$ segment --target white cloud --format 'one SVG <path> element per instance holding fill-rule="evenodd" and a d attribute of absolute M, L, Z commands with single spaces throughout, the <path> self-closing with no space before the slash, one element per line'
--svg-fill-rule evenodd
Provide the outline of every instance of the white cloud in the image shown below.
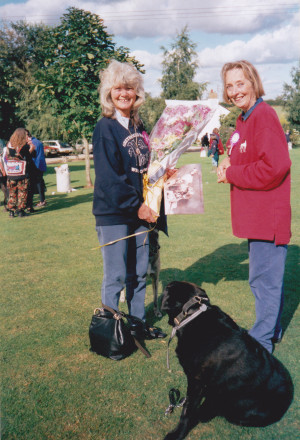
<path fill-rule="evenodd" d="M 227 62 L 242 59 L 247 59 L 255 64 L 262 78 L 265 87 L 267 98 L 274 98 L 282 93 L 283 82 L 289 82 L 289 76 L 291 68 L 296 63 L 299 58 L 299 36 L 297 40 L 297 27 L 293 24 L 289 24 L 281 29 L 271 32 L 256 35 L 247 41 L 235 40 L 227 44 L 219 45 L 214 48 L 206 48 L 198 53 L 200 67 L 195 78 L 197 82 L 208 82 L 208 90 L 213 89 L 218 92 L 220 99 L 222 92 L 222 84 L 220 76 L 220 72 L 223 64 Z M 131 53 L 145 65 L 146 73 L 145 85 L 148 86 L 152 94 L 156 97 L 161 91 L 157 79 L 161 77 L 161 68 L 162 54 L 155 54 L 145 51 L 135 51 Z"/>
<path fill-rule="evenodd" d="M 223 33 L 227 34 L 250 33 L 278 26 L 287 21 L 292 20 L 293 14 L 299 5 L 297 0 L 291 0 L 286 4 L 280 0 L 265 0 L 262 5 L 258 0 L 253 4 L 246 1 L 238 5 L 235 0 L 219 0 L 209 3 L 205 0 L 186 0 L 183 5 L 181 0 L 153 0 L 149 1 L 131 0 L 53 0 L 44 2 L 38 0 L 29 0 L 19 4 L 8 3 L 0 8 L 0 17 L 17 17 L 24 18 L 28 21 L 43 21 L 49 24 L 54 24 L 68 7 L 72 6 L 85 9 L 98 14 L 103 18 L 110 32 L 125 37 L 141 36 L 154 37 L 158 35 L 171 36 L 175 34 L 187 24 L 191 30 L 196 30 L 208 33 Z"/>
<path fill-rule="evenodd" d="M 238 5 L 235 0 L 215 0 L 209 3 L 205 0 L 185 0 L 184 5 L 181 0 L 154 0 L 148 1 L 130 0 L 52 0 L 48 3 L 37 0 L 29 0 L 19 4 L 8 3 L 0 8 L 0 17 L 13 21 L 24 19 L 29 22 L 44 22 L 50 25 L 56 24 L 68 7 L 72 6 L 90 11 L 102 17 L 109 32 L 119 38 L 123 37 L 122 44 L 130 48 L 134 56 L 146 66 L 145 89 L 156 96 L 160 94 L 160 86 L 162 53 L 157 53 L 157 43 L 159 39 L 162 45 L 167 45 L 166 38 L 173 37 L 187 24 L 194 35 L 199 35 L 199 41 L 207 47 L 199 52 L 200 67 L 195 80 L 209 82 L 209 88 L 213 88 L 221 93 L 220 71 L 223 64 L 229 60 L 246 59 L 254 63 L 263 77 L 268 94 L 274 97 L 281 93 L 283 82 L 288 82 L 290 69 L 299 60 L 299 0 L 290 0 L 286 4 L 281 0 L 264 0 L 263 4 L 257 0 L 252 4 L 245 0 Z M 147 41 L 147 50 L 134 50 L 137 45 L 137 40 L 141 40 Z"/>
<path fill-rule="evenodd" d="M 209 67 L 218 64 L 222 64 L 229 61 L 240 59 L 248 59 L 258 64 L 267 63 L 290 62 L 299 58 L 299 37 L 297 37 L 299 28 L 291 24 L 269 33 L 258 34 L 246 41 L 238 40 L 233 41 L 225 45 L 220 45 L 214 48 L 207 48 L 199 53 L 199 58 L 201 65 Z"/>
<path fill-rule="evenodd" d="M 95 11 L 105 19 L 107 25 L 112 32 L 119 35 L 130 37 L 135 35 L 153 37 L 157 34 L 171 36 L 175 34 L 187 24 L 191 30 L 196 30 L 208 33 L 224 33 L 228 34 L 251 33 L 278 26 L 291 19 L 298 6 L 297 0 L 291 0 L 286 5 L 282 0 L 264 1 L 262 5 L 259 1 L 252 4 L 245 1 L 237 6 L 236 0 L 215 0 L 212 4 L 204 0 L 186 0 L 183 5 L 181 0 L 154 0 L 147 2 L 141 2 L 137 0 L 122 0 L 111 5 L 95 6 Z"/>

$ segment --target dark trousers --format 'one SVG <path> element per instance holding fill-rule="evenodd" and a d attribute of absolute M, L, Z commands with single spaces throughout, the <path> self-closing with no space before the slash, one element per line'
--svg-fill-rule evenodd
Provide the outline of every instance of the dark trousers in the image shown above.
<path fill-rule="evenodd" d="M 43 172 L 39 170 L 37 170 L 36 181 L 36 185 L 40 200 L 40 202 L 44 202 L 45 200 L 45 183 L 43 177 Z"/>
<path fill-rule="evenodd" d="M 4 195 L 4 206 L 6 207 L 8 200 L 9 195 L 9 191 L 7 187 L 7 180 L 6 176 L 2 176 L 1 178 L 0 176 L 0 188 Z"/>

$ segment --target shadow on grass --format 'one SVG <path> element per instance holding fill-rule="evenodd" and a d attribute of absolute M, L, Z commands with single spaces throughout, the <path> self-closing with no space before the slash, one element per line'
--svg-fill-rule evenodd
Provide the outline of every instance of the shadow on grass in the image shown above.
<path fill-rule="evenodd" d="M 204 283 L 216 285 L 220 280 L 229 281 L 248 280 L 248 273 L 249 269 L 248 258 L 248 245 L 246 240 L 240 244 L 229 244 L 221 247 L 200 259 L 186 269 L 182 270 L 174 268 L 163 269 L 160 274 L 160 280 L 164 289 L 168 283 L 174 280 L 192 282 L 200 286 Z M 299 265 L 300 250 L 299 246 L 291 245 L 288 248 L 285 273 L 285 303 L 281 321 L 284 332 L 289 325 L 299 304 L 299 296 L 296 291 L 300 280 L 300 272 L 296 269 Z M 153 323 L 158 320 L 153 313 L 153 304 L 149 304 L 146 311 L 149 316 L 149 320 Z M 158 300 L 161 304 L 162 294 Z M 249 286 L 249 294 L 252 293 Z"/>
<path fill-rule="evenodd" d="M 49 211 L 54 211 L 67 208 L 83 203 L 91 203 L 93 200 L 93 192 L 85 192 L 84 195 L 81 191 L 80 194 L 71 197 L 66 193 L 61 193 L 53 195 L 46 197 L 47 203 L 46 207 L 42 209 L 43 214 Z"/>

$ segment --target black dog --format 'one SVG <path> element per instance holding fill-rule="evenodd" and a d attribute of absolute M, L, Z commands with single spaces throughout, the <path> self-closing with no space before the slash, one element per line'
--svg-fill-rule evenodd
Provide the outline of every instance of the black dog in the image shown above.
<path fill-rule="evenodd" d="M 281 363 L 243 329 L 238 326 L 231 318 L 216 306 L 211 305 L 204 290 L 192 283 L 173 281 L 165 289 L 161 309 L 169 314 L 169 324 L 175 327 L 178 340 L 176 353 L 187 377 L 188 382 L 187 395 L 178 426 L 166 436 L 165 440 L 177 440 L 184 439 L 190 430 L 200 422 L 206 422 L 217 416 L 223 416 L 230 422 L 238 425 L 259 427 L 268 425 L 280 420 L 289 407 L 293 398 L 293 384 L 289 373 Z M 193 314 L 197 309 L 200 314 L 185 325 L 181 327 L 179 323 L 183 323 L 189 315 Z"/>

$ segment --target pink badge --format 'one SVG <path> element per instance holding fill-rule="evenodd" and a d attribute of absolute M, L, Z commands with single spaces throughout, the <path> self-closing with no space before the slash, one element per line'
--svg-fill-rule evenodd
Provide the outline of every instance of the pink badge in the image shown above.
<path fill-rule="evenodd" d="M 148 136 L 147 132 L 143 131 L 142 133 L 145 144 L 149 147 L 150 140 L 149 139 L 149 134 Z"/>

